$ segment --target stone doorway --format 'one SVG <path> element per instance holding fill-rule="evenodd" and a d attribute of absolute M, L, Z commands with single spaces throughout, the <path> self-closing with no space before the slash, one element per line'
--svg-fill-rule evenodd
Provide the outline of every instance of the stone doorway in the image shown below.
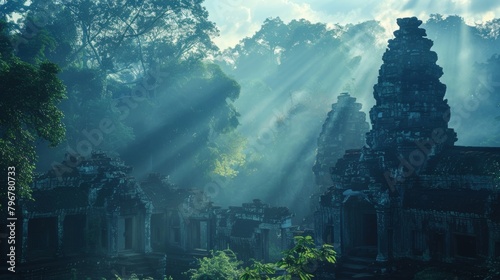
<path fill-rule="evenodd" d="M 75 215 L 67 215 L 64 220 L 63 225 L 63 251 L 65 255 L 76 255 L 80 254 L 85 251 L 85 239 L 86 217 L 84 214 L 79 214 Z"/>
<path fill-rule="evenodd" d="M 140 250 L 141 241 L 142 237 L 139 231 L 139 220 L 137 216 L 126 216 L 118 218 L 118 251 L 135 251 Z"/>
<path fill-rule="evenodd" d="M 376 213 L 363 213 L 363 235 L 360 243 L 364 246 L 377 246 L 377 217 Z"/>
<path fill-rule="evenodd" d="M 36 260 L 46 258 L 52 258 L 57 252 L 58 239 L 57 228 L 57 217 L 45 217 L 41 218 L 34 218 L 29 220 L 28 225 L 28 250 L 27 255 L 29 260 Z"/>
<path fill-rule="evenodd" d="M 345 249 L 347 253 L 355 254 L 359 251 L 368 252 L 374 252 L 377 245 L 378 236 L 377 233 L 377 216 L 376 211 L 373 205 L 362 197 L 352 197 L 344 204 L 344 231 L 343 229 Z"/>
<path fill-rule="evenodd" d="M 445 237 L 444 233 L 440 232 L 434 232 L 434 231 L 430 233 L 429 240 L 429 247 L 431 259 L 436 260 L 442 260 L 445 254 Z"/>

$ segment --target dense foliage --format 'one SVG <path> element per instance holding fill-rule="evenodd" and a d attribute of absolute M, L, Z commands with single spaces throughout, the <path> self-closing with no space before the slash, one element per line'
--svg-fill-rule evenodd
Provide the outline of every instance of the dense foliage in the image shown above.
<path fill-rule="evenodd" d="M 48 59 L 58 64 L 63 69 L 59 76 L 67 89 L 67 98 L 59 107 L 65 115 L 64 122 L 67 129 L 67 136 L 55 151 L 48 148 L 45 142 L 38 143 L 37 151 L 41 156 L 37 168 L 43 172 L 51 168 L 61 176 L 73 166 L 66 166 L 61 160 L 73 155 L 88 156 L 92 151 L 101 150 L 121 155 L 129 165 L 133 165 L 138 176 L 151 172 L 170 174 L 176 183 L 185 186 L 199 185 L 209 180 L 210 175 L 235 176 L 234 167 L 244 163 L 242 152 L 245 141 L 232 132 L 239 124 L 239 114 L 232 104 L 239 96 L 240 86 L 217 66 L 208 61 L 218 50 L 211 39 L 219 33 L 214 24 L 208 20 L 208 14 L 201 1 L 180 0 L 166 1 L 153 0 L 125 2 L 93 1 L 84 0 L 72 1 L 35 1 L 30 3 L 2 6 L 4 14 L 11 17 L 16 14 L 17 20 L 9 22 L 12 32 L 17 34 L 13 40 L 16 53 L 23 62 L 34 65 Z M 202 176 L 196 177 L 186 175 L 194 171 Z M 232 136 L 225 139 L 224 135 L 231 132 Z"/>
<path fill-rule="evenodd" d="M 59 69 L 54 63 L 44 62 L 34 65 L 22 61 L 9 51 L 10 38 L 7 34 L 7 25 L 2 22 L 0 26 L 2 52 L 0 59 L 0 82 L 2 86 L 0 90 L 0 153 L 1 157 L 0 166 L 3 174 L 1 178 L 2 186 L 6 186 L 7 174 L 15 181 L 16 193 L 26 197 L 30 197 L 30 185 L 37 158 L 34 146 L 36 139 L 46 139 L 53 147 L 63 140 L 65 129 L 61 121 L 63 116 L 62 112 L 57 107 L 58 103 L 65 98 L 65 87 L 57 76 Z M 8 191 L 3 187 L 2 193 Z"/>
<path fill-rule="evenodd" d="M 256 279 L 281 279 L 285 280 L 298 278 L 302 280 L 308 280 L 314 277 L 314 273 L 318 267 L 319 262 L 336 263 L 335 252 L 331 245 L 325 244 L 319 249 L 315 247 L 314 241 L 311 236 L 296 236 L 294 239 L 294 245 L 291 249 L 284 251 L 282 259 L 275 263 L 268 263 L 264 264 L 253 259 L 253 265 L 241 268 L 242 262 L 237 260 L 235 253 L 228 249 L 223 251 L 212 252 L 211 256 L 200 259 L 198 268 L 189 270 L 187 273 L 192 280 L 213 279 L 226 279 L 230 280 L 241 279 L 245 280 Z"/>
<path fill-rule="evenodd" d="M 227 250 L 211 252 L 211 257 L 205 257 L 199 260 L 199 268 L 189 270 L 188 273 L 190 275 L 190 279 L 196 280 L 219 279 L 239 279 L 240 274 L 240 270 L 239 266 L 243 263 L 237 260 L 236 254 L 232 250 L 227 249 Z"/>

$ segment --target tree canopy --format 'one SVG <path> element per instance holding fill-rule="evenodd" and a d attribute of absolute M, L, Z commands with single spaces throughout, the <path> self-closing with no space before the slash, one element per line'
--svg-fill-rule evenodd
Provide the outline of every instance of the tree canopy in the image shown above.
<path fill-rule="evenodd" d="M 228 143 L 223 136 L 239 125 L 239 114 L 232 104 L 239 97 L 240 85 L 230 78 L 216 65 L 208 61 L 218 50 L 211 39 L 219 33 L 214 23 L 210 22 L 203 1 L 180 0 L 170 1 L 151 0 L 139 1 L 46 1 L 34 0 L 28 5 L 12 5 L 5 8 L 6 14 L 18 14 L 19 19 L 9 24 L 19 35 L 20 43 L 16 45 L 16 54 L 24 62 L 35 65 L 47 60 L 57 63 L 62 70 L 59 76 L 67 89 L 67 99 L 58 106 L 65 115 L 64 122 L 68 134 L 54 152 L 46 147 L 45 143 L 39 143 L 37 150 L 41 157 L 38 167 L 41 172 L 51 167 L 60 171 L 69 169 L 59 163 L 65 154 L 79 154 L 85 156 L 94 150 L 121 153 L 126 162 L 135 167 L 135 175 L 141 176 L 148 172 L 159 172 L 167 174 L 197 172 L 203 179 L 215 171 L 228 176 L 239 155 L 241 163 L 241 140 L 232 139 L 240 144 L 240 148 L 234 149 L 222 147 Z M 179 182 L 194 186 L 193 176 L 179 175 Z M 217 149 L 215 142 L 215 138 L 219 143 Z"/>
<path fill-rule="evenodd" d="M 63 140 L 65 133 L 65 129 L 62 123 L 63 114 L 57 107 L 60 101 L 65 98 L 65 87 L 57 76 L 59 69 L 54 63 L 46 62 L 34 65 L 24 62 L 3 48 L 2 55 L 0 59 L 0 82 L 2 86 L 0 90 L 0 138 L 1 170 L 5 174 L 15 168 L 15 179 L 18 193 L 29 198 L 30 192 L 30 185 L 37 158 L 34 146 L 36 139 L 46 139 L 53 147 Z M 5 46 L 10 43 L 5 24 L 1 24 L 2 28 L 2 33 L 0 45 Z M 6 180 L 5 176 L 0 180 Z"/>

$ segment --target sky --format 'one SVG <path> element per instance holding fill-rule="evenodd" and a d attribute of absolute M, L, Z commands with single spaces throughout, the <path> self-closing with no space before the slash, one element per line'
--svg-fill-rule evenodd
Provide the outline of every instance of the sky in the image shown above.
<path fill-rule="evenodd" d="M 216 23 L 220 31 L 220 36 L 214 39 L 219 48 L 223 49 L 234 46 L 243 38 L 251 36 L 258 30 L 266 18 L 279 16 L 286 23 L 294 19 L 306 19 L 312 22 L 321 22 L 329 24 L 338 24 L 357 23 L 374 19 L 381 22 L 382 26 L 386 29 L 388 38 L 392 36 L 392 32 L 397 29 L 396 18 L 400 17 L 415 16 L 425 21 L 430 14 L 438 13 L 444 15 L 461 15 L 468 24 L 481 23 L 500 17 L 500 0 L 494 0 L 311 0 L 307 1 L 303 0 L 205 0 L 205 5 L 209 13 L 209 19 Z"/>

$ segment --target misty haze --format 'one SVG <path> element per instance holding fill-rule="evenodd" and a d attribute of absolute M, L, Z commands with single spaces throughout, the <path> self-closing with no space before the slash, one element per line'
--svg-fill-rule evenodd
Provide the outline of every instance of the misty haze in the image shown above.
<path fill-rule="evenodd" d="M 373 1 L 345 3 L 286 1 L 167 1 L 35 1 L 0 1 L 0 164 L 1 168 L 0 237 L 0 279 L 312 279 L 500 279 L 500 5 L 487 0 L 482 4 L 444 1 L 426 6 L 419 1 Z"/>

